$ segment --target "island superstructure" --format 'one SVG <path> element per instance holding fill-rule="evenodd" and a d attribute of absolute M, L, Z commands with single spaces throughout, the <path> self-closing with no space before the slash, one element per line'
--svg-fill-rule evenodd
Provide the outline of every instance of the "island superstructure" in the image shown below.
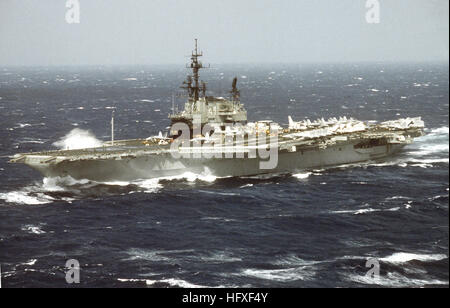
<path fill-rule="evenodd" d="M 166 137 L 161 133 L 157 136 L 137 139 L 105 141 L 100 147 L 69 150 L 56 150 L 15 154 L 9 162 L 25 164 L 39 171 L 46 177 L 68 176 L 78 179 L 87 179 L 95 181 L 128 181 L 181 175 L 187 172 L 213 175 L 219 177 L 248 176 L 266 173 L 293 172 L 300 170 L 382 159 L 401 151 L 404 146 L 411 143 L 415 137 L 423 135 L 424 123 L 420 117 L 400 119 L 378 123 L 371 121 L 366 122 L 346 117 L 336 117 L 325 119 L 295 121 L 289 116 L 289 125 L 285 127 L 271 121 L 248 122 L 247 112 L 241 101 L 240 92 L 237 87 L 237 78 L 233 79 L 229 98 L 207 96 L 206 83 L 200 80 L 199 72 L 204 66 L 198 59 L 204 54 L 198 51 L 196 40 L 189 67 L 192 71 L 192 75 L 188 75 L 182 86 L 187 92 L 187 100 L 182 111 L 173 111 L 169 116 L 171 127 Z M 263 165 L 274 158 L 269 156 L 276 156 L 275 164 Z M 188 129 L 184 133 L 178 129 L 184 126 Z M 258 155 L 265 152 L 271 155 Z"/>

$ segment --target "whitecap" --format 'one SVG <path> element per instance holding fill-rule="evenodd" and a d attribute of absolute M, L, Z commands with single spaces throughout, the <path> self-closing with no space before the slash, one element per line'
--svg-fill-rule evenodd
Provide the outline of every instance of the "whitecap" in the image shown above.
<path fill-rule="evenodd" d="M 150 286 L 159 283 L 164 283 L 174 287 L 189 288 L 209 288 L 206 286 L 193 284 L 181 279 L 169 278 L 170 279 L 152 280 L 148 279 L 146 280 L 146 284 Z"/>
<path fill-rule="evenodd" d="M 186 180 L 189 182 L 193 182 L 197 180 L 198 180 L 211 183 L 217 180 L 218 177 L 214 176 L 212 172 L 208 169 L 206 167 L 204 171 L 200 173 L 186 172 L 182 174 L 178 175 L 164 177 L 158 178 L 161 180 Z"/>
<path fill-rule="evenodd" d="M 171 259 L 167 257 L 160 254 L 164 251 L 153 250 L 149 250 L 134 248 L 132 249 L 131 249 L 126 252 L 130 257 L 126 259 L 127 261 L 134 260 L 156 261 L 158 262 L 163 261 L 168 261 Z"/>
<path fill-rule="evenodd" d="M 251 187 L 255 186 L 252 184 L 245 184 L 239 187 L 240 188 L 244 188 Z"/>
<path fill-rule="evenodd" d="M 21 144 L 28 143 L 38 144 L 42 144 L 46 142 L 44 141 L 43 141 L 39 139 L 37 140 L 26 140 L 20 141 Z"/>
<path fill-rule="evenodd" d="M 348 280 L 363 284 L 373 285 L 377 285 L 389 287 L 422 287 L 428 285 L 448 285 L 448 281 L 439 280 L 435 279 L 423 279 L 409 278 L 400 274 L 396 273 L 388 273 L 385 275 L 381 275 L 377 277 L 372 277 L 361 275 L 347 275 Z"/>
<path fill-rule="evenodd" d="M 237 220 L 235 219 L 233 219 L 221 217 L 202 217 L 201 220 L 218 220 L 226 222 L 232 222 Z"/>
<path fill-rule="evenodd" d="M 156 284 L 161 283 L 167 284 L 173 287 L 188 288 L 208 288 L 207 286 L 203 286 L 190 283 L 184 280 L 171 278 L 167 279 L 155 280 L 141 278 L 135 279 L 137 278 L 118 278 L 117 280 L 120 282 L 139 282 L 144 283 L 148 286 L 151 286 Z"/>
<path fill-rule="evenodd" d="M 16 191 L 6 192 L 0 193 L 0 199 L 4 200 L 9 203 L 29 205 L 37 205 L 51 203 L 58 200 L 46 193 L 51 192 L 61 192 L 66 191 L 69 186 L 78 185 L 84 185 L 85 189 L 98 184 L 93 183 L 88 180 L 75 180 L 69 176 L 63 177 L 43 178 L 42 182 L 33 184 Z M 64 197 L 59 200 L 70 202 L 76 199 Z"/>
<path fill-rule="evenodd" d="M 195 259 L 199 259 L 204 262 L 211 263 L 223 263 L 240 262 L 243 260 L 242 259 L 238 257 L 236 257 L 231 254 L 227 252 L 221 251 L 217 251 L 209 255 L 197 257 L 195 257 Z"/>
<path fill-rule="evenodd" d="M 23 128 L 27 127 L 32 126 L 31 124 L 27 123 L 17 123 L 18 126 L 14 127 L 17 128 Z"/>
<path fill-rule="evenodd" d="M 311 266 L 320 263 L 324 262 L 322 261 L 317 261 L 305 260 L 295 255 L 290 255 L 286 257 L 285 257 L 274 262 L 273 264 L 278 265 L 284 266 L 288 266 L 292 267 L 293 266 L 297 267 L 302 266 Z"/>
<path fill-rule="evenodd" d="M 24 265 L 33 266 L 37 261 L 37 259 L 32 259 L 28 261 L 21 264 Z"/>
<path fill-rule="evenodd" d="M 425 145 L 421 145 L 409 153 L 412 155 L 417 156 L 423 156 L 442 152 L 444 153 L 448 153 L 449 151 L 449 144 L 429 144 Z"/>
<path fill-rule="evenodd" d="M 206 194 L 210 194 L 226 196 L 238 196 L 241 194 L 237 193 L 229 193 L 214 191 L 199 190 L 199 192 L 206 193 Z"/>
<path fill-rule="evenodd" d="M 20 229 L 23 231 L 27 231 L 28 233 L 35 234 L 45 234 L 46 232 L 41 229 L 41 226 L 31 225 L 25 225 Z"/>
<path fill-rule="evenodd" d="M 340 214 L 348 214 L 359 215 L 368 213 L 386 211 L 390 211 L 392 212 L 400 210 L 400 207 L 392 207 L 394 208 L 382 209 L 367 208 L 355 210 L 344 210 L 332 211 L 329 213 Z"/>
<path fill-rule="evenodd" d="M 308 270 L 306 267 L 301 266 L 301 267 L 288 268 L 284 269 L 263 269 L 265 270 L 257 269 L 246 269 L 242 271 L 239 275 L 252 277 L 260 279 L 275 281 L 284 282 L 302 280 L 310 279 L 311 277 L 315 275 L 315 271 L 311 269 Z"/>
<path fill-rule="evenodd" d="M 0 193 L 0 198 L 8 203 L 20 204 L 33 205 L 37 205 L 51 203 L 55 199 L 42 193 L 33 193 L 27 190 L 18 190 L 20 191 L 15 191 L 3 193 Z"/>
<path fill-rule="evenodd" d="M 449 135 L 449 127 L 443 126 L 445 127 L 436 128 L 431 130 L 431 133 L 434 134 L 444 134 Z"/>
<path fill-rule="evenodd" d="M 193 249 L 177 250 L 153 250 L 137 248 L 132 248 L 125 252 L 130 256 L 125 260 L 143 260 L 148 261 L 161 262 L 168 261 L 176 259 L 176 253 L 177 254 L 181 254 L 185 257 L 195 251 Z M 174 258 L 170 255 L 175 255 Z"/>
<path fill-rule="evenodd" d="M 65 176 L 63 177 L 45 177 L 43 180 L 42 185 L 41 187 L 46 191 L 63 191 L 65 190 L 67 186 L 82 185 L 86 185 L 91 184 L 92 187 L 96 184 L 86 179 L 80 179 L 80 180 L 72 178 L 71 176 Z"/>
<path fill-rule="evenodd" d="M 429 159 L 410 159 L 409 161 L 410 163 L 423 164 L 427 164 L 444 163 L 449 164 L 449 158 L 431 158 Z"/>
<path fill-rule="evenodd" d="M 305 179 L 309 177 L 312 173 L 313 172 L 308 172 L 304 173 L 300 173 L 294 174 L 292 175 L 298 179 Z"/>
<path fill-rule="evenodd" d="M 159 191 L 159 190 L 164 187 L 159 183 L 159 179 L 155 178 L 157 179 L 151 179 L 139 181 L 132 182 L 132 184 L 134 184 L 141 188 L 143 188 L 145 193 L 154 193 Z"/>
<path fill-rule="evenodd" d="M 401 196 L 394 196 L 390 197 L 387 197 L 386 200 L 390 200 L 405 199 L 410 199 L 409 197 Z"/>
<path fill-rule="evenodd" d="M 381 261 L 397 264 L 399 263 L 403 263 L 415 260 L 426 262 L 427 261 L 437 261 L 445 259 L 449 258 L 448 257 L 448 256 L 444 254 L 418 254 L 412 253 L 398 252 L 400 253 L 395 253 L 389 256 L 382 258 L 378 259 Z"/>

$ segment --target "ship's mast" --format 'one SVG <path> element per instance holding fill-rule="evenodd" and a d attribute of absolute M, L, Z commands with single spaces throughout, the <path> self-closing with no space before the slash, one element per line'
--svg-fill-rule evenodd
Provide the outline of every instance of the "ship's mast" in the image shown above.
<path fill-rule="evenodd" d="M 203 53 L 198 51 L 198 41 L 199 40 L 195 39 L 195 49 L 192 53 L 191 58 L 191 62 L 188 68 L 192 69 L 193 74 L 188 76 L 186 81 L 182 84 L 186 86 L 181 87 L 188 91 L 189 98 L 195 102 L 199 100 L 200 90 L 205 96 L 206 92 L 206 84 L 202 82 L 200 86 L 199 75 L 199 70 L 203 68 L 203 64 L 197 59 L 203 55 Z"/>
<path fill-rule="evenodd" d="M 112 111 L 111 124 L 111 144 L 113 147 L 114 143 L 114 110 Z"/>
<path fill-rule="evenodd" d="M 203 67 L 201 62 L 198 61 L 198 57 L 199 57 L 203 56 L 202 52 L 198 53 L 197 41 L 199 40 L 195 39 L 195 51 L 192 52 L 191 63 L 191 67 L 193 71 L 194 86 L 193 89 L 194 101 L 198 101 L 199 97 L 200 86 L 199 85 L 199 70 Z"/>

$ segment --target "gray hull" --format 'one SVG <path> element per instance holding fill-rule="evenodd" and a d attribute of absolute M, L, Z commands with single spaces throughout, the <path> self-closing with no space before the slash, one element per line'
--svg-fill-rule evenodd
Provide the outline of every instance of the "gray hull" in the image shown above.
<path fill-rule="evenodd" d="M 168 153 L 115 160 L 89 160 L 65 161 L 56 164 L 48 163 L 33 163 L 27 162 L 28 165 L 37 170 L 47 177 L 70 176 L 76 179 L 86 179 L 103 182 L 110 181 L 131 181 L 139 179 L 147 179 L 181 175 L 187 172 L 198 174 L 206 174 L 219 177 L 236 176 L 248 176 L 267 173 L 290 172 L 298 170 L 315 168 L 368 161 L 383 158 L 399 152 L 406 144 L 391 144 L 363 149 L 354 149 L 354 143 L 348 143 L 321 149 L 317 148 L 294 152 L 279 152 L 277 166 L 273 169 L 260 169 L 260 158 L 217 158 L 207 159 L 203 158 L 175 159 Z"/>

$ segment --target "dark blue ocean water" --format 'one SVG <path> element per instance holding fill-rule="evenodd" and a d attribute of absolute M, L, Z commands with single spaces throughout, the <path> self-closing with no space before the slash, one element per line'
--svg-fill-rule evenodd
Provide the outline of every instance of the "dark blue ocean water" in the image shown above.
<path fill-rule="evenodd" d="M 295 120 L 347 116 L 363 120 L 384 120 L 421 115 L 427 124 L 426 134 L 398 155 L 388 160 L 316 170 L 295 170 L 291 173 L 245 178 L 217 178 L 212 175 L 186 174 L 177 179 L 162 179 L 121 183 L 96 183 L 65 178 L 45 179 L 26 166 L 8 164 L 6 157 L 15 153 L 55 148 L 52 144 L 75 128 L 90 130 L 98 139 L 109 140 L 111 108 L 116 107 L 116 139 L 147 137 L 167 128 L 172 94 L 179 93 L 177 89 L 187 72 L 179 67 L 0 68 L 0 261 L 2 287 L 65 287 L 65 261 L 76 258 L 81 264 L 81 287 L 183 287 L 196 286 L 219 287 L 288 287 L 449 286 L 449 114 L 449 79 L 448 64 L 385 64 L 348 65 L 271 65 L 217 66 L 201 74 L 213 95 L 225 96 L 235 75 L 239 77 L 242 101 L 248 110 L 249 120 L 271 119 L 284 124 L 290 114 Z M 365 277 L 368 258 L 376 258 L 380 265 L 380 277 L 376 279 Z M 183 98 L 177 98 L 176 103 L 182 107 Z"/>

